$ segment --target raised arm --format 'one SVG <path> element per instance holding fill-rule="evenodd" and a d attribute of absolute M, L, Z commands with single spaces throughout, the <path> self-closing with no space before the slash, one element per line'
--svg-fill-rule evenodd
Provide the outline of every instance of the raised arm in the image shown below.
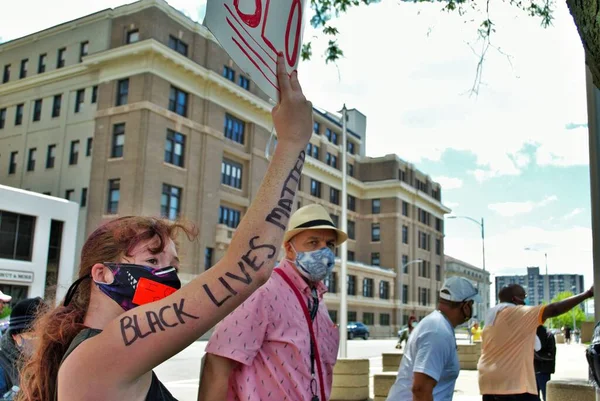
<path fill-rule="evenodd" d="M 558 302 L 547 305 L 544 309 L 542 318 L 543 322 L 549 318 L 557 317 L 569 311 L 581 303 L 588 299 L 593 298 L 594 294 L 594 290 L 592 286 L 590 289 L 580 294 L 570 297 Z"/>
<path fill-rule="evenodd" d="M 68 358 L 61 370 L 60 378 L 69 381 L 67 372 L 89 372 L 90 365 L 103 372 L 103 383 L 113 383 L 116 388 L 129 388 L 143 375 L 196 340 L 244 301 L 270 277 L 291 211 L 305 159 L 305 148 L 312 133 L 312 104 L 305 99 L 295 72 L 289 76 L 285 70 L 283 57 L 279 55 L 277 66 L 281 100 L 271 113 L 278 136 L 278 144 L 258 192 L 237 229 L 225 256 L 213 267 L 173 294 L 159 301 L 144 305 L 124 313 L 105 327 L 102 333 L 82 344 L 78 349 L 79 358 Z"/>

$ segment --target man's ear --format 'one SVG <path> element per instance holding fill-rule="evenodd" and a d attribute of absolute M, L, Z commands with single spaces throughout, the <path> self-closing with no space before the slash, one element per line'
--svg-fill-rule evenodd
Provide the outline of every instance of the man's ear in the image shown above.
<path fill-rule="evenodd" d="M 97 263 L 92 266 L 91 273 L 92 278 L 95 282 L 108 284 L 112 284 L 114 280 L 114 275 L 110 269 L 103 264 Z"/>
<path fill-rule="evenodd" d="M 296 258 L 296 253 L 294 250 L 292 244 L 291 246 L 291 242 L 288 241 L 283 244 L 284 245 L 285 255 L 286 259 L 294 261 Z"/>

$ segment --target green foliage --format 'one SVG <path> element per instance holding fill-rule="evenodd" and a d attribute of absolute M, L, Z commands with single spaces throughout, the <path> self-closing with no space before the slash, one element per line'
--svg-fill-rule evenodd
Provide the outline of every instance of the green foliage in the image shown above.
<path fill-rule="evenodd" d="M 7 305 L 6 304 L 0 312 L 0 319 L 6 318 L 6 317 L 10 316 L 10 314 L 12 310 L 10 306 Z"/>
<path fill-rule="evenodd" d="M 310 6 L 314 13 L 310 21 L 311 25 L 315 28 L 321 28 L 323 34 L 328 40 L 328 46 L 325 53 L 326 63 L 335 62 L 343 55 L 343 51 L 339 46 L 337 40 L 338 30 L 332 24 L 332 19 L 354 7 L 362 5 L 368 5 L 380 2 L 380 0 L 310 0 Z M 495 26 L 489 12 L 489 7 L 491 0 L 399 0 L 406 3 L 443 3 L 442 11 L 451 12 L 458 12 L 461 17 L 473 12 L 485 13 L 486 17 L 478 29 L 478 35 L 488 47 L 490 43 L 490 37 L 495 31 Z M 553 18 L 553 5 L 555 0 L 494 0 L 503 1 L 532 17 L 540 18 L 543 28 L 551 25 Z M 302 60 L 308 60 L 313 56 L 311 42 L 303 44 L 302 53 Z M 485 51 L 481 54 L 482 60 L 485 55 Z"/>
<path fill-rule="evenodd" d="M 573 327 L 573 314 L 575 314 L 575 319 L 577 327 L 581 328 L 581 323 L 587 320 L 584 312 L 579 306 L 566 313 L 555 318 L 551 318 L 548 323 L 552 325 L 552 327 L 557 328 L 561 328 L 565 326 Z M 574 295 L 573 293 L 569 292 L 560 292 L 552 301 L 552 303 L 561 301 Z"/>

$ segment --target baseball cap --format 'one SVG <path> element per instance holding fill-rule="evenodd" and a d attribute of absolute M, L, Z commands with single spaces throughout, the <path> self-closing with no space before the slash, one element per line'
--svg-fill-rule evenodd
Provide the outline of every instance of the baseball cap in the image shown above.
<path fill-rule="evenodd" d="M 12 310 L 10 317 L 8 331 L 12 334 L 17 334 L 30 329 L 36 317 L 39 310 L 44 304 L 41 297 L 25 299 L 17 303 Z"/>
<path fill-rule="evenodd" d="M 447 279 L 444 283 L 440 291 L 440 298 L 453 302 L 464 302 L 472 300 L 477 303 L 482 302 L 482 300 L 477 289 L 470 281 L 462 277 L 453 276 Z"/>
<path fill-rule="evenodd" d="M 12 299 L 12 297 L 6 294 L 4 294 L 1 290 L 0 293 L 0 301 L 5 302 L 10 302 Z"/>

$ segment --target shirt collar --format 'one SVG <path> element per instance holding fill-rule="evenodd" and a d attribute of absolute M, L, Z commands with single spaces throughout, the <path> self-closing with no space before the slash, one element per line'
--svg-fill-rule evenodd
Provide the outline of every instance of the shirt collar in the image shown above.
<path fill-rule="evenodd" d="M 279 266 L 293 282 L 299 290 L 300 292 L 306 294 L 304 295 L 312 296 L 310 287 L 297 270 L 295 266 L 292 262 L 287 259 L 283 259 L 280 263 Z M 316 288 L 318 296 L 320 300 L 322 299 L 324 294 L 328 291 L 327 288 L 322 281 L 321 281 L 316 284 Z"/>

